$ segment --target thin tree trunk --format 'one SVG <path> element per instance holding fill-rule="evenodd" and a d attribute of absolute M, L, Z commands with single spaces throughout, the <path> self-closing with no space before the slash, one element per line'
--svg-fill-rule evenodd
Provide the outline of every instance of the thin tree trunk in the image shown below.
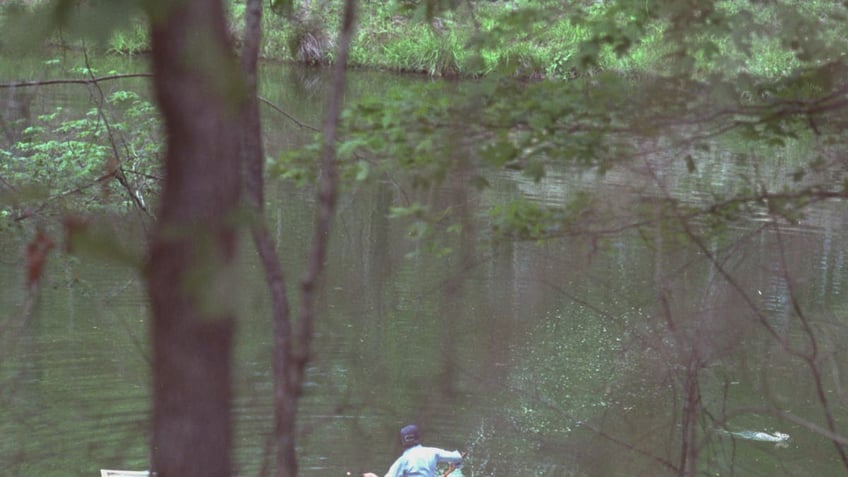
<path fill-rule="evenodd" d="M 246 5 L 244 43 L 242 51 L 241 65 L 247 81 L 248 95 L 243 114 L 242 145 L 242 158 L 245 170 L 246 197 L 253 214 L 252 237 L 263 267 L 272 302 L 273 341 L 272 364 L 274 379 L 274 425 L 273 436 L 276 446 L 275 461 L 278 474 L 283 475 L 284 469 L 293 468 L 296 473 L 295 427 L 283 425 L 287 416 L 293 415 L 296 398 L 290 390 L 289 372 L 291 358 L 290 353 L 292 337 L 291 328 L 290 307 L 286 290 L 285 277 L 274 242 L 268 229 L 264 213 L 264 151 L 258 103 L 258 56 L 262 33 L 261 25 L 262 13 L 262 0 L 247 0 Z"/>
<path fill-rule="evenodd" d="M 280 459 L 278 471 L 279 477 L 297 477 L 297 463 L 295 459 L 294 436 L 296 425 L 297 401 L 301 392 L 305 368 L 310 358 L 315 316 L 316 292 L 319 280 L 324 268 L 332 219 L 336 209 L 338 182 L 338 175 L 336 167 L 336 145 L 338 124 L 343 104 L 346 79 L 346 68 L 349 48 L 353 33 L 356 4 L 356 0 L 347 0 L 343 11 L 339 48 L 334 66 L 332 83 L 323 129 L 323 144 L 317 194 L 318 202 L 313 233 L 312 245 L 309 254 L 306 273 L 301 284 L 301 298 L 298 316 L 298 326 L 295 347 L 289 347 L 291 365 L 286 369 L 288 384 L 286 399 L 282 411 L 279 435 L 287 438 L 278 442 L 278 455 Z"/>
<path fill-rule="evenodd" d="M 246 7 L 245 41 L 242 59 L 242 68 L 247 78 L 248 100 L 243 114 L 242 147 L 248 202 L 254 213 L 253 238 L 263 266 L 271 295 L 274 327 L 274 345 L 273 358 L 275 415 L 274 435 L 276 443 L 276 468 L 278 477 L 296 477 L 298 469 L 295 447 L 297 402 L 301 392 L 304 370 L 308 362 L 314 325 L 315 288 L 323 268 L 332 217 L 335 211 L 338 180 L 335 165 L 335 146 L 337 126 L 343 101 L 346 61 L 353 28 L 355 2 L 349 0 L 345 7 L 340 45 L 324 129 L 325 142 L 321 163 L 321 174 L 318 186 L 318 208 L 306 275 L 301 286 L 302 295 L 297 334 L 293 334 L 284 275 L 264 217 L 263 152 L 257 93 L 257 79 L 258 47 L 260 43 L 262 6 L 259 0 L 248 0 Z"/>
<path fill-rule="evenodd" d="M 258 103 L 258 55 L 261 42 L 262 32 L 261 22 L 262 18 L 262 0 L 246 0 L 244 39 L 241 60 L 241 67 L 246 80 L 247 96 L 243 113 L 242 144 L 242 151 L 246 174 L 245 179 L 247 200 L 256 213 L 261 214 L 264 210 L 264 190 L 263 171 L 264 151 Z M 260 221 L 261 215 L 255 219 Z"/>
<path fill-rule="evenodd" d="M 235 327 L 233 268 L 236 246 L 235 216 L 240 198 L 238 123 L 239 91 L 243 91 L 224 19 L 224 10 L 220 0 L 186 0 L 178 2 L 155 2 L 150 11 L 154 90 L 163 116 L 167 138 L 165 162 L 166 175 L 160 208 L 150 244 L 147 280 L 153 315 L 153 421 L 152 466 L 160 477 L 228 477 L 232 476 L 231 445 L 232 440 L 230 371 L 233 332 Z"/>

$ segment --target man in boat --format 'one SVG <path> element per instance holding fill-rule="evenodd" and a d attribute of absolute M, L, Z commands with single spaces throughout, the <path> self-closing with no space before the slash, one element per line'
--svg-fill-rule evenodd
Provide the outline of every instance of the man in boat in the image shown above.
<path fill-rule="evenodd" d="M 455 468 L 462 464 L 463 455 L 458 451 L 449 451 L 438 448 L 422 446 L 420 432 L 416 425 L 410 424 L 400 429 L 400 439 L 405 452 L 396 460 L 384 477 L 437 477 L 437 465 L 445 462 Z M 362 477 L 379 477 L 374 473 L 365 473 Z"/>

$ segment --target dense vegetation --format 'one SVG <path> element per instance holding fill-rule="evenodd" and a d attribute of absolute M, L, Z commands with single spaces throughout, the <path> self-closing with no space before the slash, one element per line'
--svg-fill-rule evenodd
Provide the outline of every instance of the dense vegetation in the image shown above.
<path fill-rule="evenodd" d="M 563 154 L 604 170 L 622 150 L 601 140 L 608 131 L 675 129 L 684 121 L 689 125 L 684 140 L 703 150 L 697 138 L 724 129 L 775 145 L 796 135 L 838 128 L 831 118 L 816 119 L 810 113 L 828 113 L 839 100 L 834 94 L 843 64 L 846 38 L 840 33 L 846 10 L 841 2 L 753 2 L 726 0 L 704 5 L 674 2 L 634 6 L 627 2 L 578 2 L 571 6 L 541 2 L 464 2 L 446 10 L 431 2 L 364 2 L 350 54 L 350 65 L 449 76 L 489 77 L 474 94 L 479 97 L 508 98 L 509 108 L 492 99 L 469 106 L 446 98 L 438 87 L 421 93 L 430 103 L 422 109 L 409 101 L 419 93 L 350 106 L 355 119 L 344 152 L 355 155 L 366 146 L 378 155 L 412 159 L 427 143 L 445 143 L 435 139 L 446 119 L 478 114 L 471 137 L 483 139 L 484 148 L 470 143 L 469 157 L 480 156 L 498 165 L 518 166 L 539 179 L 549 158 Z M 123 157 L 125 178 L 117 185 L 138 196 L 148 195 L 155 186 L 158 141 L 155 127 L 127 128 L 156 121 L 154 110 L 139 92 L 111 88 L 108 97 L 95 98 L 86 117 L 68 117 L 61 108 L 38 115 L 33 124 L 17 129 L 32 97 L 25 91 L 10 98 L 4 119 L 3 178 L 20 188 L 35 184 L 47 195 L 63 194 L 112 172 L 106 165 L 108 156 Z M 313 63 L 332 61 L 333 34 L 328 29 L 338 14 L 338 2 L 311 3 L 264 17 L 265 34 L 260 53 L 265 59 Z M 142 54 L 149 48 L 142 20 L 133 16 L 126 22 L 94 29 L 95 47 L 109 53 Z M 73 40 L 78 19 L 69 21 L 69 33 L 53 35 L 48 43 L 75 49 L 90 45 Z M 87 81 L 104 74 L 80 61 L 69 72 L 75 81 Z M 238 37 L 245 9 L 241 1 L 230 5 L 232 29 Z M 506 77 L 560 80 L 519 85 L 495 80 Z M 379 138 L 391 129 L 403 130 L 407 140 L 385 142 Z M 425 160 L 428 169 L 444 172 L 450 160 L 440 164 L 438 154 Z M 554 135 L 564 124 L 577 129 L 578 135 Z M 15 4 L 5 4 L 4 13 L 14 19 Z M 286 176 L 300 176 L 297 168 L 287 168 Z M 58 64 L 58 51 L 44 65 Z M 530 155 L 528 145 L 539 142 Z M 365 163 L 358 162 L 359 178 Z M 643 79 L 633 87 L 631 78 Z M 641 99 L 631 97 L 637 88 Z"/>
<path fill-rule="evenodd" d="M 636 5 L 625 2 L 534 2 L 514 0 L 503 2 L 478 1 L 472 2 L 362 2 L 359 15 L 360 21 L 351 50 L 351 66 L 451 76 L 475 76 L 497 72 L 532 77 L 567 78 L 575 74 L 574 62 L 588 61 L 599 70 L 612 70 L 627 74 L 650 74 L 666 68 L 676 47 L 666 41 L 699 16 L 698 23 L 709 25 L 709 30 L 687 32 L 691 58 L 705 71 L 725 70 L 733 75 L 741 70 L 757 76 L 774 77 L 784 75 L 813 57 L 821 59 L 823 48 L 836 54 L 843 39 L 838 26 L 845 12 L 842 3 L 815 0 L 798 5 L 793 2 L 758 2 L 751 4 L 742 0 L 723 0 L 706 6 L 683 2 L 666 10 L 662 3 Z M 265 16 L 263 22 L 265 33 L 260 53 L 265 60 L 319 63 L 332 62 L 335 25 L 341 1 L 304 2 Z M 134 55 L 150 51 L 144 20 L 139 16 L 122 16 L 120 21 L 91 30 L 98 48 L 108 53 Z M 235 36 L 240 38 L 245 9 L 243 0 L 229 3 L 230 23 Z M 77 47 L 73 29 L 82 27 L 82 18 L 72 17 L 66 33 L 52 38 L 51 44 Z M 2 8 L 6 15 L 25 3 L 7 2 Z M 789 35 L 797 36 L 798 42 L 789 45 Z M 103 20 L 115 20 L 106 11 Z M 806 30 L 816 34 L 814 39 L 805 34 Z M 776 27 L 785 35 L 773 35 Z M 606 36 L 599 44 L 600 33 Z"/>

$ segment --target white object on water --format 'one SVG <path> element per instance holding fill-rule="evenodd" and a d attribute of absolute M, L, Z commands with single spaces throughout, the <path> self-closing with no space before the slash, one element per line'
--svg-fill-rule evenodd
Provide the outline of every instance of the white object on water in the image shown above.
<path fill-rule="evenodd" d="M 748 440 L 767 442 L 773 442 L 778 447 L 786 447 L 790 438 L 788 434 L 780 432 L 769 433 L 760 431 L 734 431 L 718 430 L 724 434 L 743 439 Z"/>
<path fill-rule="evenodd" d="M 112 470 L 101 469 L 101 477 L 149 477 L 157 475 L 147 470 L 143 471 Z"/>

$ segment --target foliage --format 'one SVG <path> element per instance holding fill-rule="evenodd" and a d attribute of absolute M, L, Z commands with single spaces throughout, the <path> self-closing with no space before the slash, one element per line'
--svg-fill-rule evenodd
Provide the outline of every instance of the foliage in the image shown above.
<path fill-rule="evenodd" d="M 544 67 L 541 53 L 528 65 L 505 56 L 490 60 L 502 65 L 517 63 L 514 68 L 485 67 L 492 76 L 477 83 L 450 89 L 433 84 L 365 99 L 350 106 L 344 118 L 346 134 L 340 150 L 357 171 L 349 174 L 360 179 L 403 170 L 413 186 L 430 187 L 471 164 L 471 183 L 486 188 L 486 171 L 492 168 L 518 171 L 537 182 L 551 169 L 575 167 L 601 175 L 637 156 L 662 132 L 667 147 L 681 151 L 690 173 L 702 167 L 712 143 L 723 138 L 776 148 L 790 147 L 791 141 L 811 133 L 839 142 L 839 127 L 842 95 L 840 79 L 845 66 L 832 60 L 846 41 L 835 33 L 839 25 L 823 19 L 828 28 L 813 33 L 823 12 L 841 18 L 845 8 L 827 1 L 812 6 L 799 17 L 783 6 L 731 1 L 725 2 L 655 2 L 639 6 L 626 2 L 608 2 L 573 11 L 543 3 L 498 9 L 500 22 L 480 23 L 492 31 L 478 38 L 479 51 L 503 51 L 512 43 L 544 45 L 549 37 L 569 38 L 574 50 L 554 66 Z M 589 208 L 580 200 L 562 210 L 519 201 L 493 207 L 491 224 L 497 232 L 520 238 L 540 238 L 567 232 Z M 798 198 L 807 194 L 844 192 L 838 175 L 836 181 L 812 187 L 796 180 L 776 186 L 759 183 L 730 192 L 720 200 L 732 207 L 740 201 L 757 201 L 799 186 Z M 508 79 L 518 72 L 542 71 L 551 76 L 584 75 L 577 80 L 519 82 Z M 657 60 L 662 64 L 635 81 L 615 71 L 606 71 L 611 63 L 632 73 Z M 294 157 L 307 166 L 309 153 L 294 152 L 287 154 L 288 171 Z M 582 32 L 568 37 L 566 31 L 550 30 L 565 21 Z M 799 204 L 771 212 L 797 218 Z M 441 37 L 427 28 L 418 35 L 422 41 Z M 798 164 L 793 177 L 802 178 L 808 166 Z M 414 64 L 410 57 L 398 63 Z M 520 58 L 534 58 L 530 52 Z"/>
<path fill-rule="evenodd" d="M 152 105 L 135 92 L 121 90 L 113 93 L 108 97 L 109 111 L 92 106 L 82 117 L 70 116 L 66 108 L 58 106 L 50 112 L 38 115 L 31 124 L 23 128 L 17 141 L 0 150 L 5 160 L 0 163 L 0 175 L 17 188 L 38 191 L 30 200 L 36 204 L 44 204 L 55 200 L 72 209 L 122 208 L 132 202 L 125 187 L 113 178 L 116 173 L 122 174 L 135 195 L 143 201 L 153 197 L 159 186 L 158 171 L 158 158 L 161 146 L 158 117 Z M 15 208 L 26 205 L 11 203 Z"/>
<path fill-rule="evenodd" d="M 846 41 L 839 28 L 846 15 L 844 4 L 830 1 L 792 2 L 751 2 L 744 0 L 726 0 L 706 2 L 656 0 L 645 2 L 529 2 L 525 0 L 502 2 L 427 1 L 407 2 L 362 2 L 360 23 L 351 53 L 351 65 L 450 76 L 476 76 L 495 72 L 526 77 L 566 78 L 593 69 L 643 75 L 663 71 L 671 65 L 733 76 L 741 70 L 764 77 L 786 76 L 810 60 L 839 57 Z M 328 62 L 333 40 L 327 29 L 338 15 L 340 1 L 331 1 L 304 8 L 297 2 L 279 2 L 279 8 L 263 18 L 264 34 L 261 54 L 265 59 Z M 140 22 L 131 18 L 111 22 L 110 11 L 92 10 L 99 13 L 94 22 L 102 27 L 87 33 L 115 53 L 134 54 L 148 50 L 147 32 Z M 240 37 L 244 10 L 243 0 L 230 2 L 230 24 L 236 38 Z M 305 55 L 302 46 L 319 46 L 317 54 Z M 51 15 L 64 16 L 61 1 Z M 784 33 L 778 37 L 772 34 L 777 29 Z"/>
<path fill-rule="evenodd" d="M 146 23 L 139 19 L 134 19 L 127 28 L 115 30 L 112 35 L 108 43 L 110 52 L 125 55 L 132 55 L 146 53 L 149 51 L 149 36 Z"/>
<path fill-rule="evenodd" d="M 61 46 L 79 46 L 81 43 L 108 49 L 110 39 L 116 31 L 125 32 L 116 37 L 120 44 L 139 44 L 139 40 L 135 38 L 129 40 L 125 34 L 130 31 L 130 37 L 136 37 L 140 34 L 137 22 L 137 14 L 146 2 L 139 0 L 118 0 L 110 2 L 78 2 L 74 0 L 32 0 L 34 1 L 15 2 L 11 5 L 0 5 L 0 18 L 4 31 L 3 46 L 11 51 L 38 50 L 46 38 Z"/>

